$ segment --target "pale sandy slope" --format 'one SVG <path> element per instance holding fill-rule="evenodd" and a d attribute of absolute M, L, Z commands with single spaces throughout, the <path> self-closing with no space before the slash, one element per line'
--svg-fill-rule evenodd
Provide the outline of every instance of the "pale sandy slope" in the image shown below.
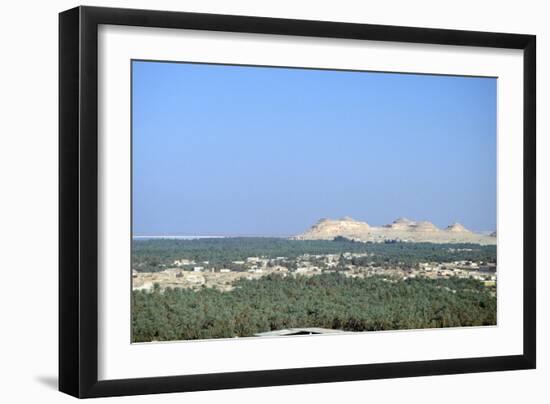
<path fill-rule="evenodd" d="M 496 233 L 489 235 L 473 232 L 458 223 L 453 224 L 444 229 L 440 229 L 431 223 L 424 221 L 417 222 L 404 218 L 400 218 L 388 225 L 377 227 L 371 226 L 365 222 L 357 221 L 349 217 L 345 217 L 341 219 L 322 219 L 305 232 L 291 238 L 299 240 L 332 240 L 336 235 L 359 241 L 382 242 L 386 240 L 392 240 L 416 242 L 455 243 L 473 243 L 485 245 L 496 244 Z"/>

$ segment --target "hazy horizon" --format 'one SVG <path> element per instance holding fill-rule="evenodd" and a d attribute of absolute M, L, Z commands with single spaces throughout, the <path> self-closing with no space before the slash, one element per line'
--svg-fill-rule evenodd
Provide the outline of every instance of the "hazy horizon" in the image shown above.
<path fill-rule="evenodd" d="M 284 238 L 291 237 L 303 232 L 316 223 L 316 222 L 297 233 L 288 233 L 284 234 L 278 233 L 259 233 L 255 234 L 243 233 L 225 233 L 215 232 L 196 234 L 185 233 L 181 232 L 159 233 L 138 233 L 134 230 L 132 237 L 135 238 L 220 238 L 243 237 L 255 237 L 278 238 Z M 478 229 L 468 228 L 468 230 L 481 234 L 494 232 L 497 229 Z M 381 224 L 367 222 L 370 225 L 376 227 L 380 227 L 391 223 Z M 454 223 L 449 223 L 444 226 L 437 226 L 442 230 Z M 354 218 L 359 221 L 365 222 L 367 221 Z M 329 218 L 332 219 L 342 219 L 340 218 Z"/>
<path fill-rule="evenodd" d="M 398 217 L 430 221 L 441 229 L 456 221 L 475 231 L 496 230 L 496 78 L 485 78 L 252 67 L 133 61 L 132 93 L 133 159 L 133 231 L 135 236 L 215 236 L 248 235 L 284 237 L 301 233 L 323 217 L 336 219 L 346 216 L 378 226 L 390 223 Z"/>

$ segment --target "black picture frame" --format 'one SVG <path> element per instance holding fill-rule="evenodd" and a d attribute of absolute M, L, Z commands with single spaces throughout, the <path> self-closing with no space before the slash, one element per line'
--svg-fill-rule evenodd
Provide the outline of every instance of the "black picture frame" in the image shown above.
<path fill-rule="evenodd" d="M 528 35 L 390 26 L 177 12 L 87 7 L 77 7 L 59 14 L 59 307 L 59 391 L 81 398 L 175 392 L 313 383 L 526 369 L 534 369 L 536 365 L 536 149 L 536 36 Z M 350 39 L 518 49 L 523 50 L 524 69 L 523 86 L 524 195 L 523 272 L 523 355 L 506 356 L 288 369 L 98 381 L 98 137 L 98 28 L 100 24 L 218 31 Z"/>

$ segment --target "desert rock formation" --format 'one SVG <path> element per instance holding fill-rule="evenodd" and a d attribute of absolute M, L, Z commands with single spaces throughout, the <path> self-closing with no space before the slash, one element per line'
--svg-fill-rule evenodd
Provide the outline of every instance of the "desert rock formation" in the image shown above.
<path fill-rule="evenodd" d="M 459 223 L 456 223 L 456 222 L 451 225 L 449 225 L 446 229 L 446 231 L 453 232 L 461 233 L 465 232 L 469 232 L 469 230 Z"/>
<path fill-rule="evenodd" d="M 371 226 L 365 222 L 355 220 L 349 217 L 338 219 L 322 219 L 303 233 L 291 238 L 299 240 L 331 240 L 338 236 L 344 237 L 358 241 L 384 242 L 389 240 L 415 242 L 454 243 L 496 244 L 496 237 L 470 231 L 459 223 L 453 223 L 443 230 L 428 221 L 415 221 L 404 218 L 397 219 L 390 224 L 379 227 Z"/>

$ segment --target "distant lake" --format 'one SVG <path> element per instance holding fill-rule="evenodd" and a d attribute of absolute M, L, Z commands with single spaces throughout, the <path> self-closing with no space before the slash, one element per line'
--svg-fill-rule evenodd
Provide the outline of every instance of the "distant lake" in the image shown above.
<path fill-rule="evenodd" d="M 136 239 L 178 239 L 187 240 L 198 239 L 221 238 L 234 238 L 243 237 L 276 238 L 287 238 L 291 235 L 138 235 L 131 238 Z"/>

